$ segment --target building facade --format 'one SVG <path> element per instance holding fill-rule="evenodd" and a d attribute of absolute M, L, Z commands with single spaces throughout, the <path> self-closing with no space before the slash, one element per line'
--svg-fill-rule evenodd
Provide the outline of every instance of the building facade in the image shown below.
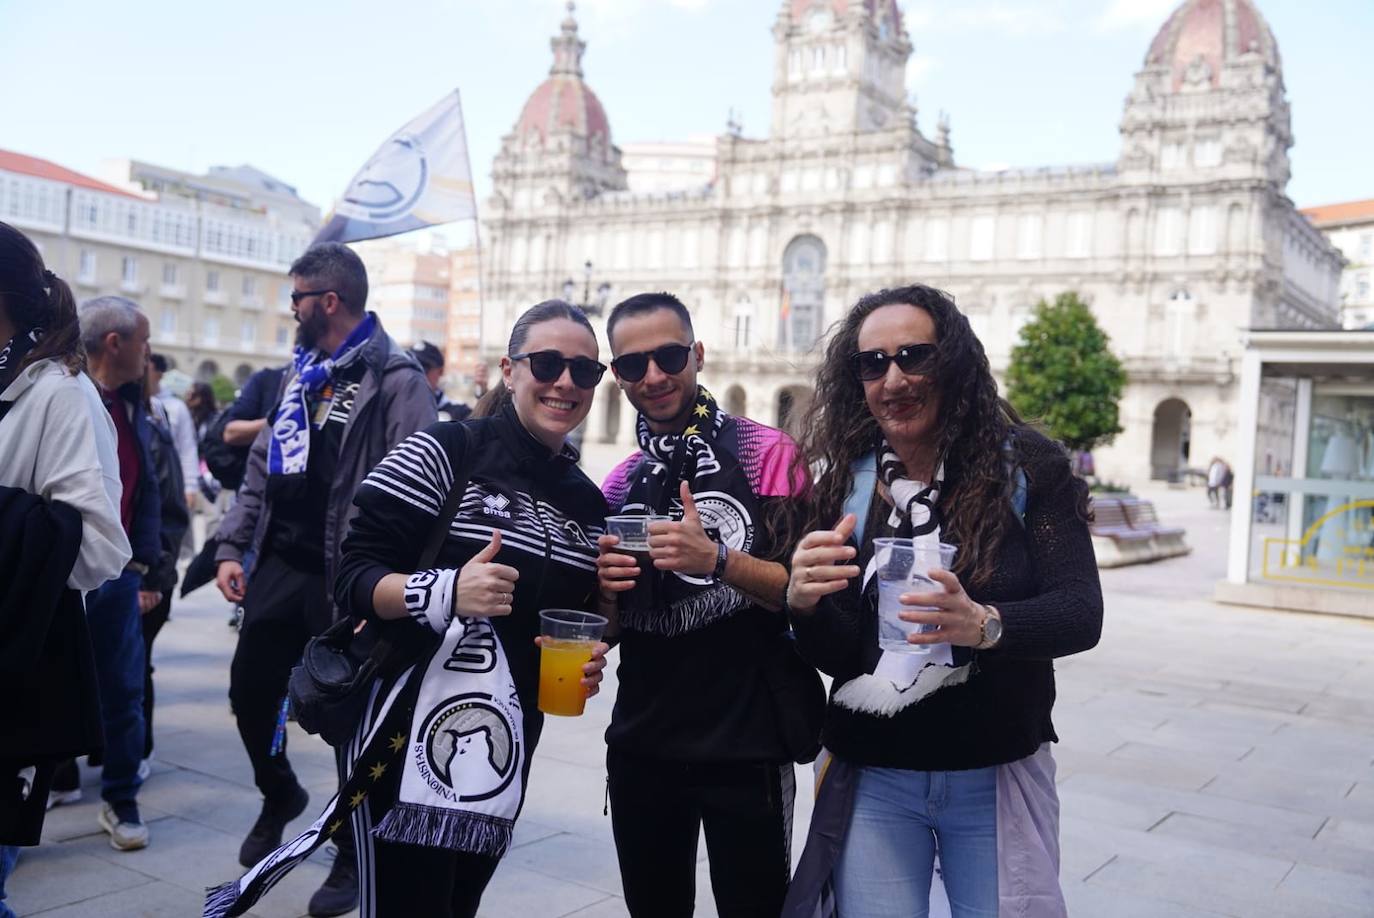
<path fill-rule="evenodd" d="M 1304 209 L 1302 213 L 1341 251 L 1348 261 L 1340 283 L 1340 296 L 1343 327 L 1347 329 L 1367 329 L 1374 325 L 1374 200 L 1361 200 Z"/>
<path fill-rule="evenodd" d="M 377 313 L 384 327 L 395 340 L 405 345 L 427 340 L 443 350 L 445 346 L 450 302 L 450 251 L 441 236 L 419 234 L 417 239 L 398 237 L 360 242 L 352 245 L 367 267 L 369 283 L 368 307 Z"/>
<path fill-rule="evenodd" d="M 553 294 L 587 260 L 614 289 L 611 301 L 647 289 L 672 289 L 689 305 L 708 354 L 703 380 L 731 410 L 786 427 L 808 403 L 818 347 L 828 327 L 865 291 L 918 281 L 948 290 L 969 317 L 999 375 L 1036 302 L 1075 289 L 1089 302 L 1129 372 L 1120 414 L 1124 432 L 1096 457 L 1100 475 L 1127 481 L 1174 476 L 1236 446 L 1236 404 L 1242 328 L 1335 328 L 1342 257 L 1285 196 L 1293 136 L 1276 41 L 1251 0 L 1186 0 L 1163 24 L 1129 90 L 1120 127 L 1122 147 L 1116 163 L 981 173 L 957 166 L 948 119 L 927 136 L 904 89 L 911 46 L 896 1 L 785 0 L 774 25 L 773 109 L 770 136 L 748 139 L 732 128 L 719 138 L 713 180 L 686 191 L 634 193 L 603 107 L 583 77 L 583 43 L 570 14 L 551 43 L 555 60 L 548 77 L 532 94 L 493 163 L 493 192 L 484 223 L 487 252 L 483 345 L 492 360 L 520 310 Z M 589 439 L 629 443 L 633 434 L 617 391 L 608 379 L 587 425 Z"/>
<path fill-rule="evenodd" d="M 50 270 L 67 280 L 79 301 L 106 294 L 118 294 L 138 302 L 150 320 L 153 350 L 164 354 L 181 370 L 205 381 L 222 374 L 241 384 L 255 370 L 287 361 L 296 329 L 290 308 L 288 266 L 306 248 L 319 223 L 319 210 L 296 197 L 293 189 L 246 167 L 201 177 L 140 163 L 126 163 L 121 184 L 97 180 L 41 159 L 0 150 L 0 218 L 25 232 L 39 247 Z"/>

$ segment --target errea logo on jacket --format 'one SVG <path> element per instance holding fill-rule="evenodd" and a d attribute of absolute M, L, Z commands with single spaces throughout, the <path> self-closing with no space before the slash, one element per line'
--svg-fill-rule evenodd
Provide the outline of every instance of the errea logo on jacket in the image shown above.
<path fill-rule="evenodd" d="M 482 499 L 483 509 L 483 514 L 509 519 L 511 518 L 511 514 L 506 508 L 510 505 L 510 500 L 502 494 L 490 494 Z"/>

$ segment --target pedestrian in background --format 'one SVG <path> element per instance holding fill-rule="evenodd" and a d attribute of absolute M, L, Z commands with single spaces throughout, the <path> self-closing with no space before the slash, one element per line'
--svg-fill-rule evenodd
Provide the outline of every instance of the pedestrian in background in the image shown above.
<path fill-rule="evenodd" d="M 188 510 L 195 511 L 200 475 L 200 460 L 196 432 L 196 425 L 189 408 L 182 399 L 162 388 L 162 380 L 170 366 L 165 356 L 153 352 L 149 359 L 149 386 L 152 400 L 158 404 L 169 425 L 181 471 L 181 479 L 184 485 L 184 499 Z"/>
<path fill-rule="evenodd" d="M 0 619 L 0 694 L 8 708 L 0 723 L 0 918 L 15 918 L 5 902 L 5 883 L 17 860 L 19 845 L 38 845 L 50 786 L 59 762 L 93 751 L 102 742 L 97 680 L 81 594 L 119 576 L 132 553 L 119 514 L 121 492 L 114 425 L 88 375 L 74 298 L 67 283 L 46 269 L 33 241 L 8 224 L 0 223 L 0 532 Z"/>

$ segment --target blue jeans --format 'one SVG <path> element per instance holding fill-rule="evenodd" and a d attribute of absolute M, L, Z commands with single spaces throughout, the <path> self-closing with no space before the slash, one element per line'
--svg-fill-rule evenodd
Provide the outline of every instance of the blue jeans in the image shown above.
<path fill-rule="evenodd" d="M 0 918 L 16 918 L 15 913 L 4 902 L 6 895 L 5 886 L 8 876 L 12 873 L 19 854 L 19 848 L 14 846 L 0 846 Z"/>
<path fill-rule="evenodd" d="M 104 739 L 104 751 L 101 794 L 104 800 L 111 803 L 134 800 L 141 782 L 137 772 L 144 751 L 145 731 L 143 708 L 145 655 L 138 603 L 139 574 L 128 571 L 86 595 L 86 610 L 97 672 Z"/>
<path fill-rule="evenodd" d="M 860 768 L 851 820 L 834 874 L 839 918 L 927 918 L 933 869 L 937 851 L 953 918 L 996 918 L 998 912 L 996 768 L 991 767 L 964 771 L 930 772 L 868 767 Z"/>

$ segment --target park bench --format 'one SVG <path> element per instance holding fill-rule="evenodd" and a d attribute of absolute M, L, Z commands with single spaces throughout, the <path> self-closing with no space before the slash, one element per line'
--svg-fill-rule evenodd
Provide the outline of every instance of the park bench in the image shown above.
<path fill-rule="evenodd" d="M 1159 522 L 1156 510 L 1151 502 L 1127 496 L 1117 497 L 1097 495 L 1093 497 L 1092 505 L 1094 520 L 1090 528 L 1099 567 L 1112 567 L 1157 560 L 1186 553 L 1190 550 L 1183 540 L 1184 529 L 1165 526 Z"/>

